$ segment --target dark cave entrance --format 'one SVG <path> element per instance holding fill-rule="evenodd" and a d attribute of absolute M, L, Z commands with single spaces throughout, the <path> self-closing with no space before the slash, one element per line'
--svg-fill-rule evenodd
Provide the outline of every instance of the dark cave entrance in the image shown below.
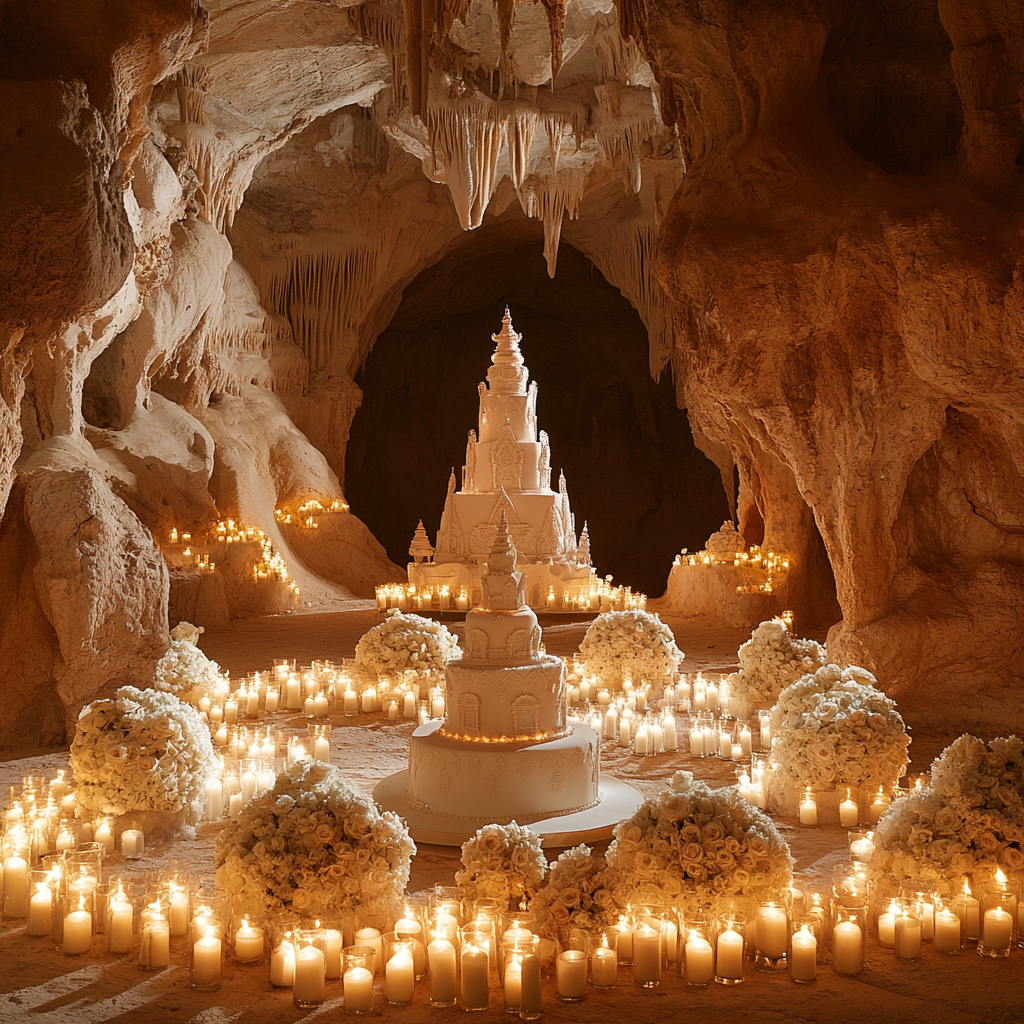
<path fill-rule="evenodd" d="M 647 331 L 634 308 L 579 251 L 562 242 L 555 280 L 548 277 L 539 240 L 495 245 L 484 230 L 469 244 L 419 274 L 405 290 L 399 308 L 355 379 L 365 395 L 353 421 L 346 459 L 346 495 L 353 509 L 400 566 L 408 562 L 408 546 L 419 517 L 434 541 L 452 466 L 460 483 L 468 430 L 477 424 L 477 383 L 484 379 L 505 304 L 509 305 L 531 378 L 538 382 L 537 421 L 551 438 L 553 480 L 564 469 L 578 531 L 588 520 L 593 558 L 599 572 L 656 597 L 663 592 L 673 558 L 683 546 L 698 550 L 729 514 L 718 468 L 695 447 L 685 413 L 676 407 L 673 384 L 667 372 L 657 384 L 649 374 Z"/>

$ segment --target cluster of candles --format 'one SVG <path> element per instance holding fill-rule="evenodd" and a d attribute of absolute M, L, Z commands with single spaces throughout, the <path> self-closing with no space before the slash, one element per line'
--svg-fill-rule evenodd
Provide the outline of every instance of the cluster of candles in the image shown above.
<path fill-rule="evenodd" d="M 329 506 L 325 506 L 318 500 L 314 498 L 306 501 L 299 505 L 296 514 L 281 508 L 274 509 L 275 520 L 285 525 L 295 525 L 309 529 L 319 529 L 319 523 L 315 517 L 326 512 L 349 512 L 349 505 L 340 499 L 335 499 Z"/>
<path fill-rule="evenodd" d="M 626 586 L 614 586 L 611 575 L 602 579 L 594 573 L 583 586 L 565 586 L 559 591 L 552 583 L 545 594 L 541 591 L 531 596 L 530 603 L 535 608 L 558 612 L 568 611 L 591 612 L 642 610 L 646 608 L 647 596 Z M 425 611 L 467 611 L 479 604 L 483 597 L 478 580 L 469 585 L 396 583 L 377 585 L 375 592 L 378 612 L 393 609 L 410 612 Z"/>
<path fill-rule="evenodd" d="M 770 551 L 764 552 L 759 545 L 753 545 L 749 550 L 720 555 L 716 555 L 706 549 L 691 554 L 684 548 L 680 554 L 675 557 L 674 567 L 722 565 L 731 565 L 739 568 L 761 570 L 766 574 L 766 578 L 759 582 L 739 584 L 735 590 L 740 593 L 769 593 L 773 591 L 775 578 L 789 570 L 791 566 L 791 555 Z M 792 620 L 792 611 L 787 613 Z"/>

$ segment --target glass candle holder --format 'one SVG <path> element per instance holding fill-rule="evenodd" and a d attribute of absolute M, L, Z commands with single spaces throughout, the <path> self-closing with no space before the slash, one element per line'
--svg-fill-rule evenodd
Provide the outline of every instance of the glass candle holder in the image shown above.
<path fill-rule="evenodd" d="M 460 943 L 463 948 L 468 944 L 482 948 L 488 954 L 489 969 L 496 970 L 497 966 L 496 962 L 499 951 L 499 944 L 496 938 L 493 921 L 477 918 L 460 928 Z"/>
<path fill-rule="evenodd" d="M 385 1000 L 389 1006 L 409 1005 L 413 999 L 415 983 L 414 939 L 401 936 L 394 932 L 389 932 L 383 936 L 384 975 L 385 979 L 384 990 Z"/>
<path fill-rule="evenodd" d="M 208 915 L 193 917 L 189 931 L 189 986 L 199 991 L 216 991 L 221 987 L 222 977 L 223 941 L 223 924 L 218 918 Z"/>
<path fill-rule="evenodd" d="M 216 922 L 220 930 L 218 935 L 223 941 L 227 936 L 227 924 L 230 920 L 230 899 L 226 890 L 216 886 L 202 886 L 197 889 L 191 902 L 192 919 L 208 918 Z"/>
<path fill-rule="evenodd" d="M 389 920 L 382 915 L 360 911 L 356 917 L 353 944 L 373 947 L 376 954 L 374 965 L 375 974 L 379 975 L 383 973 L 384 964 L 382 935 L 389 930 Z"/>
<path fill-rule="evenodd" d="M 429 906 L 431 917 L 437 917 L 438 911 L 455 918 L 461 926 L 463 915 L 463 905 L 458 887 L 436 884 L 430 899 Z"/>
<path fill-rule="evenodd" d="M 619 921 L 612 927 L 616 937 L 616 948 L 618 964 L 625 966 L 633 965 L 633 931 L 630 918 L 620 914 Z"/>
<path fill-rule="evenodd" d="M 736 913 L 726 913 L 718 916 L 716 922 L 715 948 L 716 952 L 715 963 L 715 982 L 724 985 L 735 985 L 742 982 L 746 923 L 745 915 Z"/>
<path fill-rule="evenodd" d="M 463 1009 L 472 1013 L 488 1009 L 489 1003 L 489 956 L 486 948 L 473 939 L 483 933 L 464 933 L 460 960 L 461 972 L 460 998 Z M 539 959 L 537 965 L 537 986 L 539 991 Z"/>
<path fill-rule="evenodd" d="M 894 952 L 898 960 L 915 961 L 921 959 L 923 943 L 923 928 L 921 919 L 918 915 L 913 901 L 905 900 L 899 904 L 899 911 L 894 922 Z"/>
<path fill-rule="evenodd" d="M 935 952 L 945 955 L 959 955 L 964 943 L 964 923 L 954 909 L 942 901 L 938 901 L 935 906 L 933 948 Z"/>
<path fill-rule="evenodd" d="M 655 916 L 650 908 L 634 913 L 632 935 L 632 960 L 634 984 L 642 988 L 655 988 L 660 984 L 662 975 L 662 943 L 661 920 Z"/>
<path fill-rule="evenodd" d="M 295 953 L 294 932 L 289 928 L 275 933 L 274 944 L 270 959 L 270 980 L 273 987 L 290 988 L 294 983 Z"/>
<path fill-rule="evenodd" d="M 980 936 L 980 901 L 971 890 L 967 881 L 965 879 L 962 892 L 953 900 L 953 907 L 963 923 L 963 932 L 966 943 L 978 943 Z"/>
<path fill-rule="evenodd" d="M 834 908 L 832 924 L 833 969 L 835 973 L 850 976 L 858 975 L 863 972 L 867 910 L 866 903 L 858 907 L 844 906 Z"/>
<path fill-rule="evenodd" d="M 430 1005 L 436 1007 L 445 1007 L 455 1005 L 458 988 L 458 958 L 455 943 L 444 933 L 436 933 L 426 948 L 427 973 Z"/>
<path fill-rule="evenodd" d="M 307 1009 L 321 1005 L 326 997 L 326 959 L 324 949 L 325 937 L 322 929 L 316 927 L 310 928 L 300 927 L 293 931 L 294 959 L 293 1002 L 298 1008 Z"/>
<path fill-rule="evenodd" d="M 1015 935 L 1018 912 L 1018 898 L 1016 893 L 1009 890 L 1000 883 L 990 883 L 982 886 L 980 904 L 980 935 L 977 950 L 979 956 L 990 958 L 1001 958 L 1009 956 L 1016 939 Z"/>
<path fill-rule="evenodd" d="M 585 949 L 565 949 L 557 954 L 555 965 L 555 977 L 556 993 L 563 1002 L 575 1003 L 583 1001 L 586 996 L 588 965 Z M 660 961 L 658 962 L 658 972 L 660 981 Z"/>
<path fill-rule="evenodd" d="M 246 914 L 237 923 L 233 928 L 232 939 L 232 945 L 235 960 L 242 963 L 254 963 L 260 961 L 264 956 L 266 945 L 263 921 Z"/>
<path fill-rule="evenodd" d="M 590 949 L 590 982 L 595 988 L 603 990 L 611 990 L 616 988 L 617 980 L 618 960 L 616 950 L 616 933 L 612 931 L 601 931 L 592 934 Z"/>
<path fill-rule="evenodd" d="M 53 931 L 54 912 L 60 889 L 60 876 L 55 877 L 49 869 L 34 869 L 29 876 L 29 897 L 26 930 L 26 935 L 39 937 L 50 936 Z"/>
<path fill-rule="evenodd" d="M 819 923 L 816 919 L 803 915 L 794 915 L 788 950 L 788 966 L 791 980 L 799 984 L 808 984 L 816 981 L 817 971 L 818 953 L 820 942 Z"/>
<path fill-rule="evenodd" d="M 695 987 L 705 987 L 715 980 L 713 938 L 712 932 L 707 919 L 703 917 L 695 917 L 688 921 L 685 928 L 685 939 L 682 945 L 683 952 L 682 961 L 682 976 L 685 984 Z"/>
<path fill-rule="evenodd" d="M 414 961 L 415 980 L 419 981 L 426 976 L 426 942 L 425 918 L 427 911 L 426 900 L 419 901 L 411 897 L 404 902 L 400 917 L 395 922 L 393 931 L 401 938 L 409 940 Z"/>
<path fill-rule="evenodd" d="M 521 965 L 521 989 L 519 1011 L 520 1020 L 537 1020 L 542 1014 L 541 977 L 541 966 L 540 957 L 535 953 L 525 953 Z"/>
<path fill-rule="evenodd" d="M 890 896 L 876 897 L 875 904 L 877 935 L 879 945 L 889 948 L 895 948 L 895 923 L 901 912 L 901 901 L 897 898 Z"/>
<path fill-rule="evenodd" d="M 105 919 L 104 923 L 107 951 L 118 956 L 129 953 L 135 945 L 135 931 L 136 919 L 135 908 L 129 893 L 120 881 L 108 895 L 104 913 Z"/>
<path fill-rule="evenodd" d="M 373 946 L 357 945 L 346 947 L 342 951 L 342 976 L 345 1012 L 357 1015 L 369 1014 L 373 1011 L 374 997 L 373 985 L 376 950 Z"/>
<path fill-rule="evenodd" d="M 167 904 L 158 900 L 154 903 L 145 905 L 140 915 L 139 968 L 144 971 L 159 971 L 170 965 L 170 924 L 167 913 Z"/>
<path fill-rule="evenodd" d="M 905 891 L 904 897 L 920 920 L 922 929 L 922 941 L 927 942 L 932 942 L 934 938 L 936 896 L 934 892 L 926 890 Z"/>
<path fill-rule="evenodd" d="M 755 960 L 757 970 L 766 973 L 784 971 L 788 968 L 787 953 L 792 932 L 788 910 L 784 905 L 772 902 L 759 905 L 756 911 L 756 943 L 757 949 Z"/>
<path fill-rule="evenodd" d="M 91 952 L 92 948 L 93 924 L 92 908 L 94 904 L 92 892 L 87 895 L 73 895 L 69 893 L 62 897 L 59 913 L 61 921 L 59 931 L 60 948 L 65 956 L 78 956 Z"/>
<path fill-rule="evenodd" d="M 818 815 L 817 802 L 815 794 L 811 788 L 807 787 L 800 796 L 798 812 L 799 816 L 799 823 L 804 826 L 811 827 L 817 827 L 818 823 Z"/>
<path fill-rule="evenodd" d="M 500 943 L 498 962 L 499 985 L 505 985 L 504 970 L 507 961 L 509 952 L 518 952 L 533 951 L 536 938 L 531 930 L 520 920 L 513 920 L 508 922 L 511 926 L 504 930 Z"/>
<path fill-rule="evenodd" d="M 855 828 L 850 830 L 849 835 L 850 860 L 859 863 L 869 863 L 875 848 L 873 840 L 874 832 L 871 828 Z"/>

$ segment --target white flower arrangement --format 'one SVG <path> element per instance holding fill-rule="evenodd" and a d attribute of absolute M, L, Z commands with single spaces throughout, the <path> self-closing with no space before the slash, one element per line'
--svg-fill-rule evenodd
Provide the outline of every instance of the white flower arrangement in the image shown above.
<path fill-rule="evenodd" d="M 889 791 L 906 772 L 910 739 L 894 701 L 875 687 L 877 679 L 864 668 L 826 665 L 785 688 L 771 712 L 770 722 L 772 739 L 770 766 L 774 782 L 784 789 L 829 792 L 845 786 Z"/>
<path fill-rule="evenodd" d="M 493 898 L 503 905 L 520 903 L 524 897 L 535 893 L 547 874 L 548 864 L 542 851 L 540 838 L 528 829 L 512 821 L 509 825 L 489 824 L 478 830 L 474 837 L 463 844 L 461 859 L 463 868 L 455 874 L 456 883 L 468 899 Z"/>
<path fill-rule="evenodd" d="M 373 800 L 352 790 L 337 767 L 306 760 L 294 763 L 278 776 L 273 789 L 250 801 L 233 824 L 223 830 L 216 845 L 216 882 L 239 900 L 240 904 L 252 912 L 288 909 L 306 917 L 322 917 L 362 907 L 373 913 L 385 913 L 396 906 L 407 885 L 416 848 L 402 820 L 392 812 L 379 812 Z"/>
<path fill-rule="evenodd" d="M 563 928 L 601 928 L 611 924 L 618 912 L 614 891 L 621 883 L 618 873 L 609 867 L 603 859 L 593 856 L 591 849 L 584 844 L 563 852 L 551 866 L 547 879 L 529 905 L 534 931 L 545 937 L 554 939 Z"/>
<path fill-rule="evenodd" d="M 760 623 L 753 631 L 750 639 L 741 646 L 738 653 L 740 669 L 727 677 L 730 696 L 745 705 L 745 710 L 737 716 L 746 717 L 760 709 L 769 709 L 775 704 L 783 690 L 803 676 L 816 671 L 828 661 L 825 648 L 814 640 L 794 638 L 782 619 L 777 618 Z"/>
<path fill-rule="evenodd" d="M 370 629 L 358 642 L 355 652 L 355 666 L 358 671 L 373 676 L 390 676 L 410 671 L 422 674 L 442 673 L 448 661 L 461 658 L 462 652 L 455 637 L 444 624 L 418 615 L 392 610 L 385 621 Z"/>
<path fill-rule="evenodd" d="M 726 901 L 777 899 L 789 889 L 792 881 L 792 861 L 788 845 L 770 818 L 741 798 L 733 787 L 714 789 L 694 779 L 691 772 L 676 772 L 668 788 L 644 803 L 631 818 L 618 824 L 605 858 L 621 879 L 616 895 L 619 905 L 671 902 L 687 913 L 715 911 Z"/>
<path fill-rule="evenodd" d="M 153 685 L 156 690 L 172 694 L 196 706 L 203 696 L 209 696 L 220 686 L 227 684 L 218 664 L 207 657 L 197 646 L 198 638 L 205 629 L 183 621 L 171 630 L 171 645 L 156 665 Z"/>
<path fill-rule="evenodd" d="M 993 878 L 997 869 L 1021 879 L 1024 872 L 1024 741 L 1014 736 L 993 740 L 989 745 L 967 733 L 946 748 L 933 764 L 931 784 L 898 800 L 879 818 L 874 835 L 873 866 L 901 883 L 931 889 L 950 896 L 960 891 L 966 875 L 977 885 Z"/>
<path fill-rule="evenodd" d="M 198 821 L 205 805 L 207 784 L 217 767 L 209 730 L 195 709 L 173 695 L 129 686 L 120 688 L 112 699 L 93 701 L 80 712 L 69 760 L 76 779 L 75 794 L 80 804 L 97 813 L 119 815 L 143 811 L 187 814 Z"/>
<path fill-rule="evenodd" d="M 671 629 L 655 614 L 638 610 L 602 613 L 592 622 L 580 645 L 580 654 L 586 665 L 587 672 L 598 676 L 604 685 L 621 685 L 627 673 L 636 683 L 643 679 L 652 682 L 667 679 L 675 673 L 685 654 L 677 646 Z"/>

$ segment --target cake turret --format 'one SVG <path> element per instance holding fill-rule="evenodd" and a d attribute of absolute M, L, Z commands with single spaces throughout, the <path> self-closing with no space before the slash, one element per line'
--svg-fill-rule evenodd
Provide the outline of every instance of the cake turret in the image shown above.
<path fill-rule="evenodd" d="M 489 612 L 501 612 L 518 611 L 526 608 L 524 575 L 517 570 L 517 554 L 510 535 L 507 519 L 502 509 L 496 529 L 495 539 L 487 563 L 487 570 L 483 579 L 482 610 Z"/>
<path fill-rule="evenodd" d="M 491 336 L 497 347 L 491 357 L 492 367 L 486 372 L 490 392 L 495 394 L 512 395 L 527 395 L 527 384 L 529 375 L 519 348 L 521 337 L 512 326 L 510 312 L 506 305 L 502 323 L 502 328 L 499 333 Z"/>

